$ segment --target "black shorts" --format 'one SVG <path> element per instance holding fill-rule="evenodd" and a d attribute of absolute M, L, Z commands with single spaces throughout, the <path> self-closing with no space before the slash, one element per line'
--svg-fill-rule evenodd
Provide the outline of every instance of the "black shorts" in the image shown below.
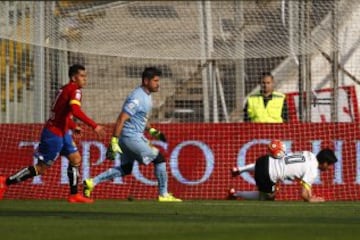
<path fill-rule="evenodd" d="M 276 187 L 274 182 L 270 180 L 269 171 L 269 160 L 268 156 L 263 156 L 259 158 L 258 158 L 255 165 L 255 179 L 257 187 L 260 192 L 268 193 L 272 193 L 275 192 Z"/>

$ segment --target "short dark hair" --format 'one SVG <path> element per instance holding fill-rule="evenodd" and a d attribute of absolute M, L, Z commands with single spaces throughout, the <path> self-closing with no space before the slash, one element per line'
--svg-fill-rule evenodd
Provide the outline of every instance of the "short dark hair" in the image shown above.
<path fill-rule="evenodd" d="M 155 76 L 159 76 L 159 78 L 162 74 L 162 71 L 159 69 L 155 67 L 146 67 L 143 72 L 142 75 L 142 81 L 144 81 L 144 79 L 151 79 L 155 77 Z"/>
<path fill-rule="evenodd" d="M 69 70 L 68 75 L 70 79 L 75 75 L 77 74 L 79 70 L 84 70 L 85 72 L 85 67 L 83 65 L 79 64 L 73 64 L 73 65 L 69 67 Z"/>
<path fill-rule="evenodd" d="M 337 162 L 337 157 L 335 155 L 334 151 L 328 148 L 324 148 L 326 149 L 321 150 L 316 156 L 317 159 L 320 164 L 326 162 L 329 164 L 333 164 Z"/>
<path fill-rule="evenodd" d="M 265 77 L 269 76 L 270 77 L 273 79 L 274 79 L 273 74 L 272 76 L 271 72 L 263 72 L 261 75 L 261 80 Z"/>

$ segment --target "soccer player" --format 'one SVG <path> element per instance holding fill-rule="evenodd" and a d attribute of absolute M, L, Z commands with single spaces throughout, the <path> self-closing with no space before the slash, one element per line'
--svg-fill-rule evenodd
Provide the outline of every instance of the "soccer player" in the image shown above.
<path fill-rule="evenodd" d="M 286 145 L 281 141 L 277 139 L 272 139 L 274 140 L 271 140 L 267 147 L 267 154 L 273 158 L 278 159 L 282 158 L 286 153 Z M 239 167 L 235 167 L 231 170 L 232 172 L 232 176 L 234 177 L 239 175 L 240 173 L 248 171 L 254 171 L 255 167 L 255 163 L 251 163 L 253 164 L 248 164 L 240 168 Z"/>
<path fill-rule="evenodd" d="M 315 156 L 311 151 L 304 151 L 284 154 L 281 158 L 275 158 L 268 154 L 257 159 L 255 164 L 250 164 L 240 168 L 236 168 L 232 169 L 232 175 L 237 176 L 245 172 L 255 171 L 255 179 L 258 190 L 254 192 L 248 191 L 237 191 L 233 188 L 229 190 L 230 198 L 240 197 L 244 199 L 273 200 L 275 199 L 276 191 L 276 183 L 288 180 L 299 180 L 301 185 L 302 185 L 301 194 L 302 199 L 307 202 L 321 202 L 325 201 L 324 198 L 313 195 L 311 187 L 318 175 L 318 170 L 325 171 L 332 165 L 338 161 L 334 153 L 331 149 L 323 149 Z"/>
<path fill-rule="evenodd" d="M 72 138 L 72 131 L 76 134 L 80 134 L 81 128 L 73 121 L 73 116 L 80 120 L 92 128 L 100 137 L 105 135 L 104 128 L 97 124 L 84 113 L 81 109 L 81 104 L 82 94 L 81 89 L 87 84 L 87 77 L 85 67 L 78 64 L 74 64 L 69 69 L 69 74 L 70 82 L 61 88 L 58 92 L 51 108 L 50 116 L 44 126 L 42 131 L 39 145 L 34 154 L 38 161 L 36 165 L 27 167 L 6 178 L 2 176 L 0 178 L 0 199 L 2 199 L 5 191 L 8 186 L 24 181 L 35 176 L 44 174 L 57 158 L 60 155 L 66 156 L 69 161 L 69 165 L 67 171 L 70 187 L 70 194 L 68 198 L 68 202 L 73 203 L 92 203 L 93 200 L 85 197 L 80 193 L 78 193 L 78 187 L 79 167 L 81 163 L 81 156 Z"/>
<path fill-rule="evenodd" d="M 161 74 L 160 70 L 154 67 L 149 67 L 144 69 L 142 76 L 142 84 L 131 92 L 125 101 L 115 124 L 111 140 L 106 154 L 108 159 L 113 160 L 119 152 L 121 162 L 120 166 L 111 168 L 93 178 L 84 180 L 84 195 L 89 197 L 95 186 L 104 181 L 112 179 L 116 177 L 128 175 L 132 172 L 134 161 L 147 165 L 152 162 L 155 168 L 155 175 L 157 179 L 159 192 L 158 201 L 163 202 L 181 202 L 182 200 L 175 197 L 169 193 L 167 187 L 168 179 L 165 160 L 164 156 L 160 153 L 158 149 L 151 145 L 148 139 L 144 135 L 145 129 L 154 137 L 166 143 L 165 135 L 152 127 L 148 121 L 152 107 L 152 98 L 151 93 L 158 92 Z"/>

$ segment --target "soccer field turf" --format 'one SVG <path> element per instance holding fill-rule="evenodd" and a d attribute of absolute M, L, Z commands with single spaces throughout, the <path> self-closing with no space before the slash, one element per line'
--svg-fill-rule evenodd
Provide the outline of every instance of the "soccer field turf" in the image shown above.
<path fill-rule="evenodd" d="M 170 240 L 177 239 L 262 239 L 312 239 L 342 239 L 358 239 L 360 235 L 360 202 L 329 202 L 317 204 L 297 202 L 217 201 L 186 201 L 182 203 L 159 203 L 155 201 L 148 201 L 98 200 L 93 204 L 86 205 L 80 204 L 70 204 L 64 201 L 44 200 L 33 201 L 25 200 L 2 200 L 0 204 L 0 239 L 8 240 L 19 239 L 32 239 L 36 240 L 49 239 L 53 240 L 76 239 L 98 240 L 103 239 L 142 239 Z"/>

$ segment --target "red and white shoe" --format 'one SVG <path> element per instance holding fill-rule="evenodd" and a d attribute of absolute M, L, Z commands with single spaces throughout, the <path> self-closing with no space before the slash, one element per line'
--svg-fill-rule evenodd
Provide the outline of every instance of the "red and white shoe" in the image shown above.
<path fill-rule="evenodd" d="M 231 173 L 232 177 L 235 177 L 240 175 L 240 171 L 238 167 L 234 167 L 231 169 Z"/>
<path fill-rule="evenodd" d="M 0 200 L 3 199 L 4 193 L 6 192 L 7 188 L 6 181 L 6 177 L 2 176 L 0 176 Z"/>
<path fill-rule="evenodd" d="M 235 188 L 230 188 L 228 191 L 228 195 L 227 199 L 229 200 L 233 200 L 237 199 L 235 195 L 236 191 Z"/>
<path fill-rule="evenodd" d="M 82 194 L 78 193 L 76 194 L 69 195 L 68 200 L 69 203 L 93 203 L 94 201 L 93 199 L 85 197 Z"/>

